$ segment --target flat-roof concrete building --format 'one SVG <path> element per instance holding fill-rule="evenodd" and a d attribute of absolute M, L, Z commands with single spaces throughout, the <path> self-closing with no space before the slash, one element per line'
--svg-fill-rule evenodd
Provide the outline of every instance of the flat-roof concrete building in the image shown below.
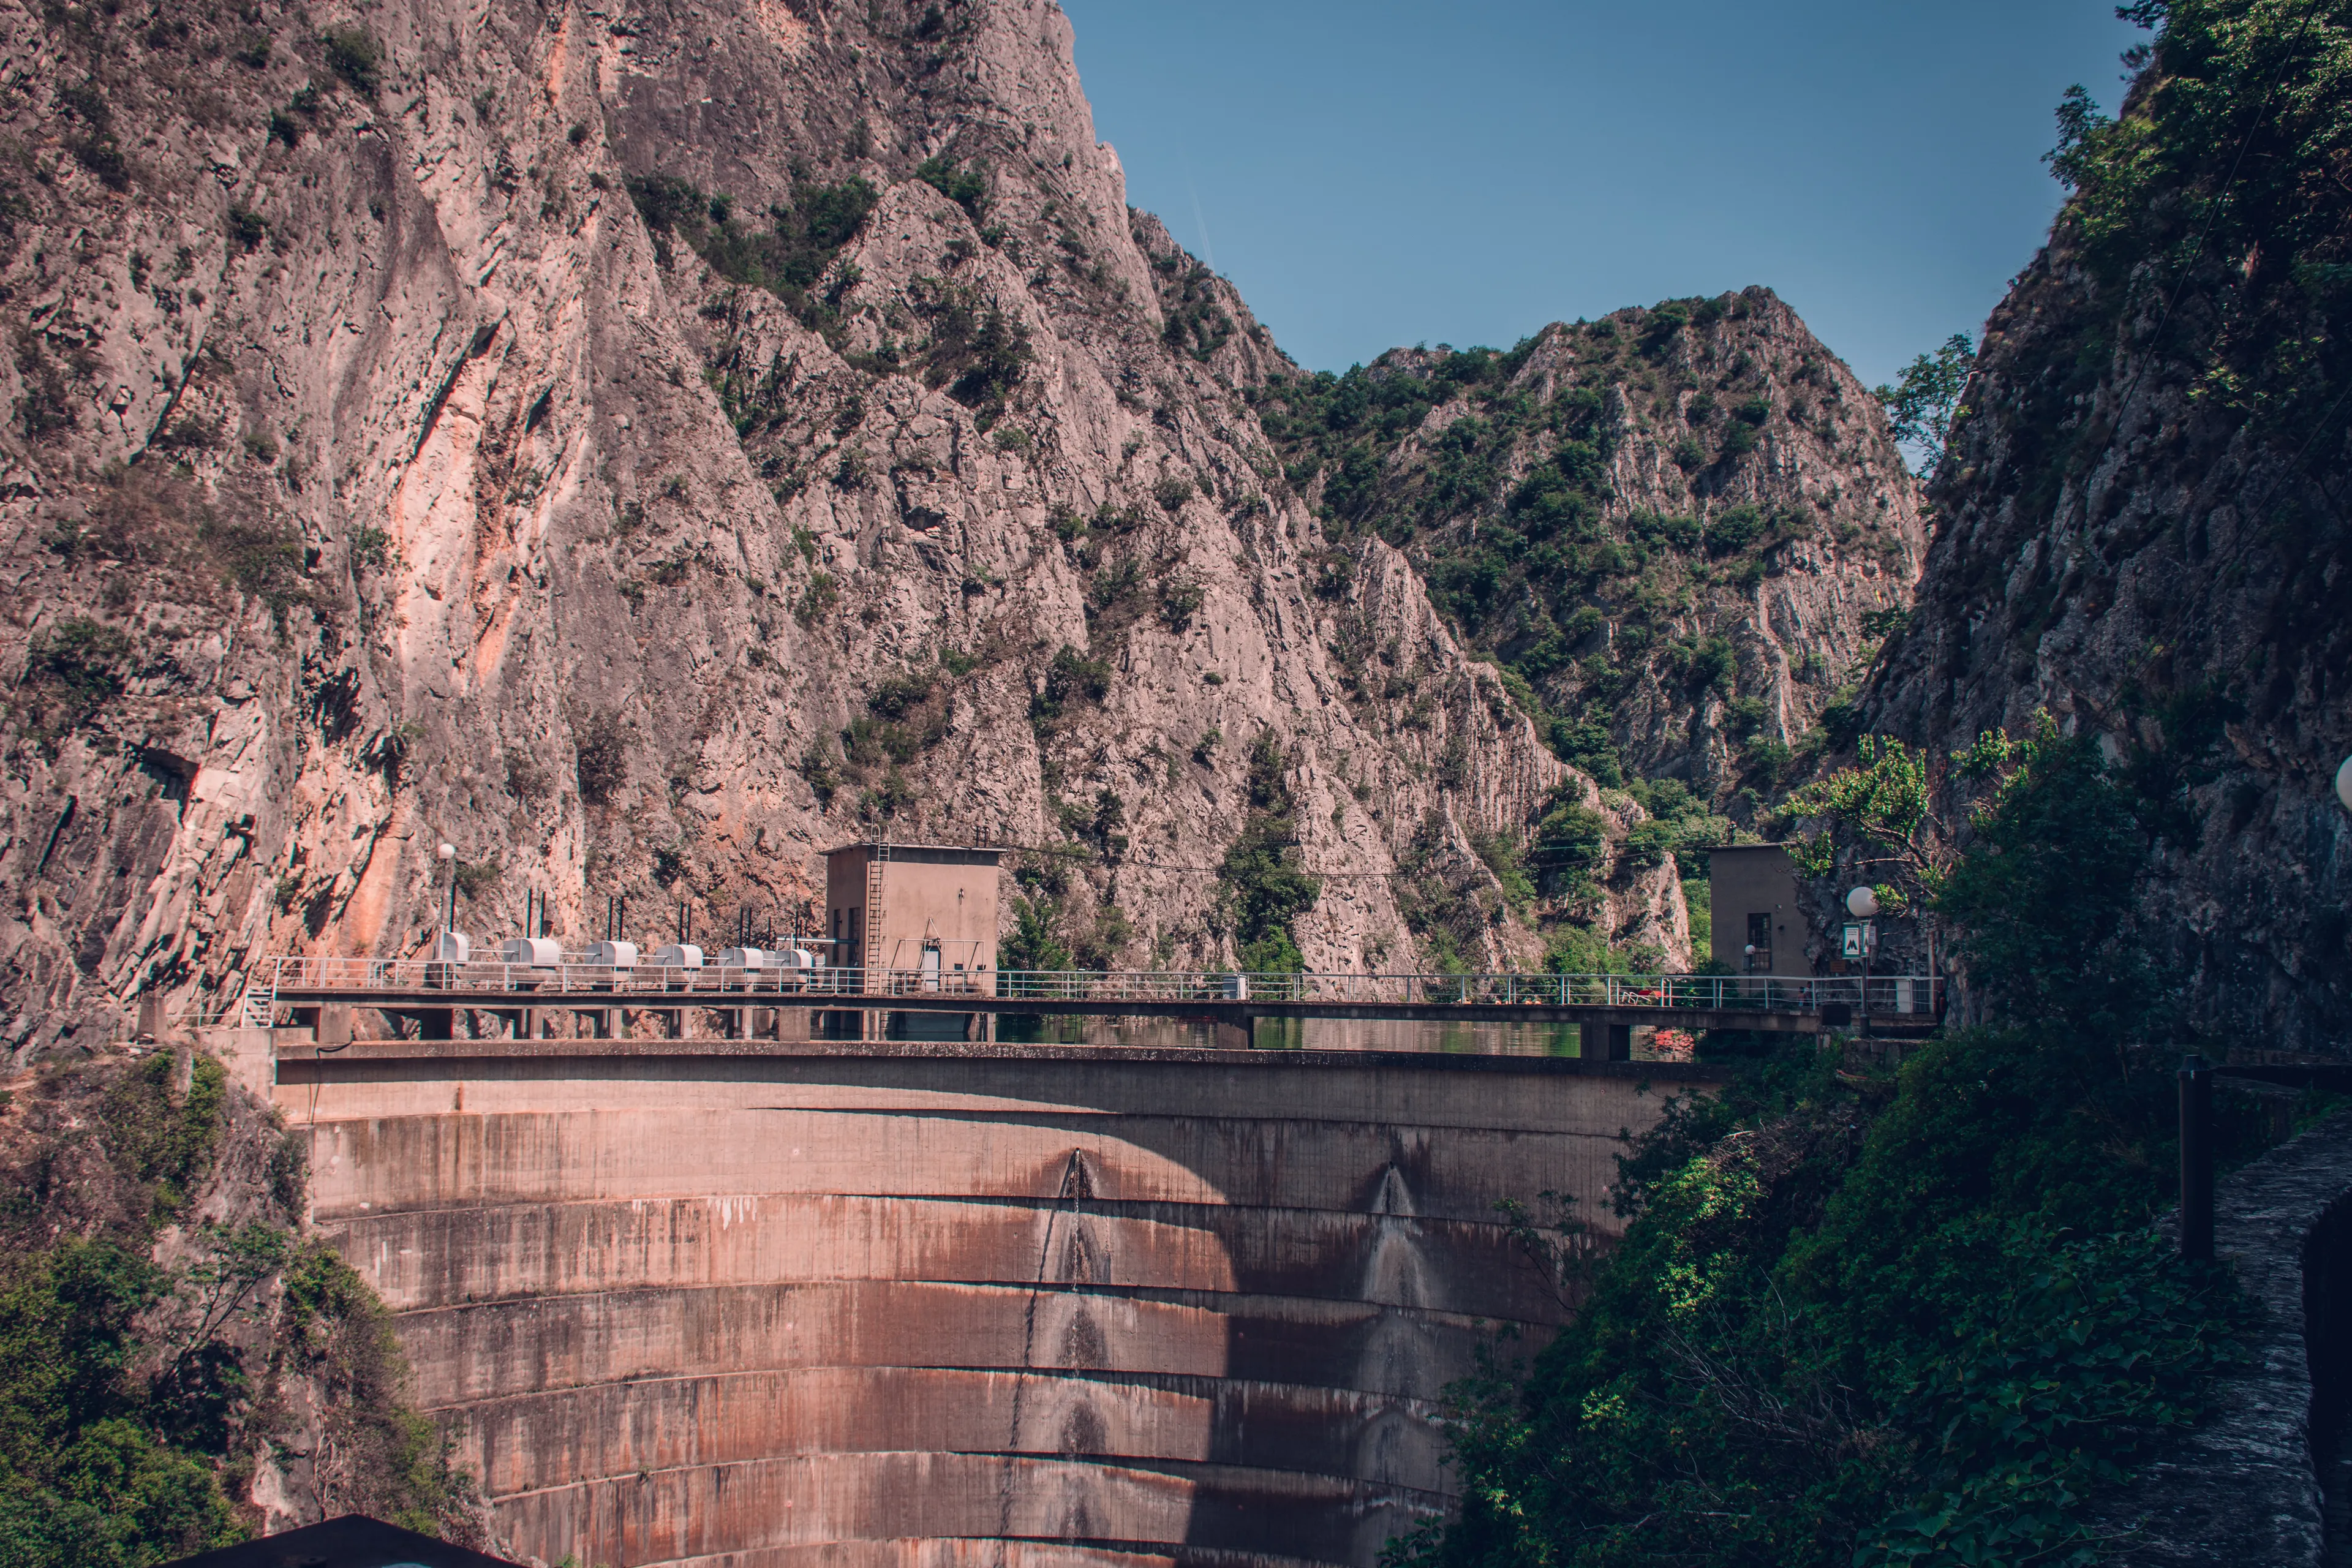
<path fill-rule="evenodd" d="M 1796 874 L 1784 845 L 1778 844 L 1716 847 L 1709 851 L 1712 957 L 1736 974 L 1805 973 L 1807 928 L 1800 910 Z"/>
<path fill-rule="evenodd" d="M 999 849 L 971 847 L 864 842 L 826 851 L 826 936 L 833 940 L 833 963 L 840 966 L 919 974 L 923 984 L 990 991 L 997 957 Z"/>

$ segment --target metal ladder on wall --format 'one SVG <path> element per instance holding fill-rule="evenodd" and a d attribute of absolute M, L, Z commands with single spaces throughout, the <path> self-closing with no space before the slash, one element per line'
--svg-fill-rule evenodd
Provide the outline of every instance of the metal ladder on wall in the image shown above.
<path fill-rule="evenodd" d="M 877 841 L 875 858 L 868 863 L 866 883 L 866 927 L 861 950 L 861 960 L 867 975 L 867 989 L 873 989 L 872 977 L 877 967 L 883 924 L 884 864 L 887 858 L 887 845 Z"/>
<path fill-rule="evenodd" d="M 250 974 L 238 1008 L 239 1026 L 243 1027 L 267 1029 L 274 1026 L 276 993 L 280 960 L 265 960 L 266 969 L 257 967 Z"/>

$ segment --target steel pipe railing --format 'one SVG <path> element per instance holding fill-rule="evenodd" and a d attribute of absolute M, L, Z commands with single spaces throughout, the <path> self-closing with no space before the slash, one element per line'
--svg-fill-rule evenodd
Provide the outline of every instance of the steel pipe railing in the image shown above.
<path fill-rule="evenodd" d="M 1837 1006 L 1884 1018 L 1931 1018 L 1942 1009 L 1944 982 L 1937 976 L 1775 976 L 1771 975 L 1337 973 L 933 971 L 833 967 L 807 969 L 597 965 L 568 952 L 558 965 L 298 956 L 278 956 L 255 966 L 247 984 L 255 993 L 278 995 L 292 992 L 448 992 L 454 1005 L 530 1006 L 534 994 L 610 996 L 614 1005 L 740 1005 L 768 996 L 781 1000 L 988 997 L 1019 1001 L 1152 1004 L 1217 1003 L 1529 1005 L 1807 1016 Z"/>

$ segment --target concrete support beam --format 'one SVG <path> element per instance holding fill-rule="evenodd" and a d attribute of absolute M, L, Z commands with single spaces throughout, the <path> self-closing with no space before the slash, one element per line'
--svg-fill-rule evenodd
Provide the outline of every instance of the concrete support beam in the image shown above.
<path fill-rule="evenodd" d="M 1599 1024 L 1589 1023 L 1580 1025 L 1580 1056 L 1583 1060 L 1624 1061 L 1631 1060 L 1632 1026 L 1623 1024 Z"/>

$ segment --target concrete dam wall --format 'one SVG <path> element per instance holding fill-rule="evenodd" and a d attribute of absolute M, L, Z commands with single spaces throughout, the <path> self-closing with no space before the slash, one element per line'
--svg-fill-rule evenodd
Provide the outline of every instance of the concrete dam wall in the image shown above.
<path fill-rule="evenodd" d="M 1705 1079 L 1696 1068 L 1496 1057 L 994 1046 L 467 1040 L 353 1045 L 329 1055 L 289 1047 L 277 1063 L 277 1101 L 311 1142 L 314 1220 L 394 1308 L 422 1405 L 451 1426 L 485 1487 L 498 1531 L 516 1551 L 588 1564 L 1298 1563 L 1372 1564 L 1383 1542 L 1444 1509 L 1449 1494 L 1436 1401 L 1507 1324 L 1531 1351 L 1570 1310 L 1500 1222 L 1496 1200 L 1561 1192 L 1602 1232 L 1619 1133 L 1652 1125 L 1668 1091 Z"/>

